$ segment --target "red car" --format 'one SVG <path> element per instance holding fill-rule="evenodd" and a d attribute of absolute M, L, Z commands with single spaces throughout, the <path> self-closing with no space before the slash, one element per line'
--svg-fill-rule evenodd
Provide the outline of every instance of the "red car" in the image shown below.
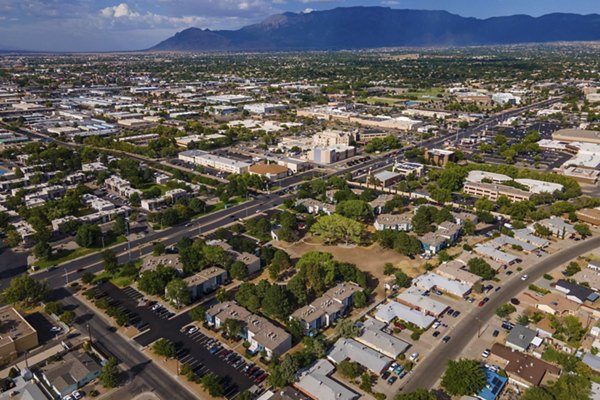
<path fill-rule="evenodd" d="M 406 328 L 407 327 L 403 324 L 399 322 L 395 322 L 394 325 L 397 328 L 401 330 L 405 330 Z"/>
<path fill-rule="evenodd" d="M 485 297 L 483 300 L 482 299 L 478 305 L 479 307 L 483 307 L 489 300 L 489 298 Z"/>

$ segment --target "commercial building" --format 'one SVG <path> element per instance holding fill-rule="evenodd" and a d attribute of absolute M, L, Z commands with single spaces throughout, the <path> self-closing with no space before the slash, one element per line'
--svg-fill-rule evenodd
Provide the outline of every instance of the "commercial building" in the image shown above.
<path fill-rule="evenodd" d="M 496 201 L 500 196 L 505 196 L 512 201 L 520 201 L 529 200 L 531 196 L 529 192 L 509 186 L 479 182 L 481 183 L 470 182 L 466 182 L 463 188 L 463 191 L 468 194 L 475 197 L 483 197 L 488 198 L 493 201 Z"/>
<path fill-rule="evenodd" d="M 5 364 L 10 362 L 17 358 L 21 354 L 39 345 L 37 332 L 17 310 L 10 306 L 5 306 L 0 308 L 0 364 Z"/>
<path fill-rule="evenodd" d="M 433 164 L 439 166 L 444 166 L 450 162 L 454 162 L 456 160 L 454 151 L 441 149 L 425 149 L 424 156 L 425 162 Z"/>
<path fill-rule="evenodd" d="M 520 104 L 521 100 L 521 97 L 517 96 L 515 96 L 511 93 L 496 93 L 492 95 L 492 101 L 498 104 L 506 104 L 508 103 L 516 105 Z"/>
<path fill-rule="evenodd" d="M 600 131 L 589 130 L 573 129 L 562 129 L 553 133 L 552 136 L 553 140 L 570 143 L 573 142 L 580 142 L 587 143 L 600 144 Z"/>
<path fill-rule="evenodd" d="M 42 379 L 52 390 L 56 395 L 63 398 L 95 379 L 100 375 L 102 369 L 102 365 L 88 353 L 82 350 L 67 352 L 61 359 L 41 368 L 41 373 Z"/>
<path fill-rule="evenodd" d="M 595 208 L 593 209 L 581 209 L 576 211 L 575 214 L 580 221 L 586 222 L 593 225 L 600 226 L 600 208 Z"/>
<path fill-rule="evenodd" d="M 292 173 L 296 173 L 304 171 L 308 169 L 309 165 L 306 161 L 292 158 L 285 158 L 283 159 L 279 159 L 277 160 L 277 164 L 285 167 L 289 169 Z"/>
<path fill-rule="evenodd" d="M 294 385 L 298 390 L 313 400 L 356 400 L 361 396 L 331 377 L 335 370 L 335 366 L 325 359 L 319 359 L 316 364 L 307 371 L 302 373 L 299 379 Z"/>
<path fill-rule="evenodd" d="M 449 306 L 428 296 L 423 296 L 423 292 L 415 287 L 411 287 L 396 296 L 396 301 L 422 313 L 428 315 L 435 317 L 439 317 Z"/>
<path fill-rule="evenodd" d="M 284 330 L 275 325 L 265 318 L 251 313 L 247 310 L 236 303 L 231 301 L 227 301 L 213 306 L 206 312 L 206 318 L 209 325 L 217 329 L 228 319 L 240 321 L 243 325 L 241 336 L 251 344 L 247 349 L 250 353 L 255 354 L 264 350 L 269 358 L 277 357 L 290 349 L 292 341 L 291 336 Z"/>
<path fill-rule="evenodd" d="M 403 175 L 399 173 L 385 170 L 380 172 L 373 174 L 373 178 L 383 187 L 385 188 L 393 185 L 400 181 Z"/>
<path fill-rule="evenodd" d="M 201 150 L 189 150 L 179 153 L 178 158 L 184 161 L 207 167 L 213 168 L 223 172 L 239 174 L 246 172 L 251 165 L 249 162 L 236 160 L 211 154 Z"/>
<path fill-rule="evenodd" d="M 228 275 L 226 270 L 218 267 L 208 267 L 197 273 L 184 279 L 184 281 L 189 289 L 192 301 L 196 300 L 204 295 L 213 291 L 228 281 Z"/>
<path fill-rule="evenodd" d="M 483 180 L 489 181 L 492 183 L 499 184 L 510 181 L 512 181 L 512 178 L 506 175 L 484 171 L 476 170 L 469 171 L 466 180 L 468 182 L 475 183 L 479 183 L 485 181 Z"/>
<path fill-rule="evenodd" d="M 212 104 L 223 104 L 232 105 L 246 103 L 250 102 L 254 100 L 252 97 L 241 95 L 233 94 L 228 95 L 221 95 L 207 96 L 205 99 L 206 102 Z"/>
<path fill-rule="evenodd" d="M 533 179 L 515 179 L 514 181 L 524 186 L 528 187 L 529 192 L 537 194 L 544 193 L 553 193 L 556 191 L 562 191 L 565 187 L 561 184 L 555 183 L 542 181 Z"/>
<path fill-rule="evenodd" d="M 267 178 L 272 181 L 286 177 L 288 174 L 288 167 L 276 164 L 259 163 L 252 165 L 248 168 L 248 172 L 251 174 L 263 176 Z"/>
<path fill-rule="evenodd" d="M 396 172 L 405 177 L 412 175 L 418 178 L 423 176 L 425 168 L 423 164 L 411 162 L 398 162 L 394 164 L 393 171 Z"/>
<path fill-rule="evenodd" d="M 356 154 L 356 150 L 354 146 L 337 145 L 332 147 L 316 147 L 311 150 L 308 155 L 309 160 L 319 164 L 329 164 L 341 161 L 348 158 L 352 157 Z"/>
<path fill-rule="evenodd" d="M 250 113 L 255 114 L 264 114 L 275 113 L 273 112 L 284 110 L 288 108 L 288 106 L 284 104 L 264 103 L 255 103 L 251 104 L 247 104 L 242 108 Z"/>
<path fill-rule="evenodd" d="M 341 131 L 337 130 L 326 130 L 321 132 L 316 133 L 313 137 L 313 142 L 314 146 L 319 147 L 346 146 L 350 146 L 354 143 L 355 139 L 354 133 Z"/>
<path fill-rule="evenodd" d="M 320 330 L 328 327 L 349 311 L 353 304 L 353 300 L 354 294 L 362 290 L 358 285 L 350 282 L 341 283 L 330 289 L 321 296 L 308 305 L 300 308 L 289 317 L 298 321 L 303 326 L 305 334 L 311 336 L 319 332 Z"/>

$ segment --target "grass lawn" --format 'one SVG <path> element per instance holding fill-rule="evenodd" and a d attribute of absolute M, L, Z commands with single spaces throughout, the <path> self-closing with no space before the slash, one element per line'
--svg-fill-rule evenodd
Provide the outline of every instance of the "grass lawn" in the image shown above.
<path fill-rule="evenodd" d="M 408 92 L 401 94 L 404 96 L 412 96 L 416 97 L 420 99 L 427 99 L 436 98 L 438 94 L 443 94 L 444 90 L 440 88 L 431 88 L 427 89 Z"/>
<path fill-rule="evenodd" d="M 86 248 L 66 249 L 62 249 L 55 252 L 49 259 L 36 261 L 34 265 L 40 269 L 44 269 L 59 265 L 68 261 L 103 250 L 103 246 L 94 246 L 96 247 Z M 113 245 L 126 242 L 125 236 L 121 235 L 120 236 L 114 237 L 115 236 L 105 238 L 105 249 Z"/>
<path fill-rule="evenodd" d="M 141 185 L 138 189 L 144 191 L 148 190 L 155 187 L 159 189 L 161 191 L 161 195 L 163 195 L 170 189 L 164 185 L 156 184 L 152 183 L 148 183 L 148 184 Z"/>
<path fill-rule="evenodd" d="M 132 277 L 124 276 L 120 277 L 118 277 L 110 279 L 111 282 L 117 286 L 122 287 L 130 286 L 134 281 Z"/>
<path fill-rule="evenodd" d="M 397 103 L 402 101 L 403 100 L 397 98 L 381 97 L 368 97 L 366 100 L 367 104 L 373 105 L 374 104 L 379 103 L 383 103 L 389 106 L 391 106 Z"/>

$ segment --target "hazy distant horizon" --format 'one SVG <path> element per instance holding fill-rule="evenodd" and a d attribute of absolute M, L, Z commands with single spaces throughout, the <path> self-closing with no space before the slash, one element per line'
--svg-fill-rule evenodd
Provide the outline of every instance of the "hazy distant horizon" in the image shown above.
<path fill-rule="evenodd" d="M 24 50 L 65 52 L 74 51 L 79 52 L 140 50 L 149 47 L 181 30 L 191 27 L 218 29 L 237 29 L 262 20 L 271 15 L 288 11 L 297 12 L 355 6 L 384 6 L 403 9 L 445 10 L 462 16 L 482 18 L 520 14 L 536 16 L 557 12 L 584 14 L 600 13 L 599 0 L 486 0 L 218 0 L 115 0 L 19 0 L 0 0 L 0 50 Z"/>

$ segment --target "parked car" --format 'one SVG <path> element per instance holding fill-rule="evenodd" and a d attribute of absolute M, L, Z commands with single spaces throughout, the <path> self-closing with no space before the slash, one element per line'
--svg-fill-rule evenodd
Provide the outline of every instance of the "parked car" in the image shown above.
<path fill-rule="evenodd" d="M 448 343 L 450 341 L 451 337 L 449 336 L 445 336 L 442 340 L 443 343 Z"/>
<path fill-rule="evenodd" d="M 498 330 L 494 330 L 492 334 L 493 337 L 498 337 L 499 333 L 499 332 Z"/>
<path fill-rule="evenodd" d="M 489 349 L 485 349 L 482 353 L 483 354 L 481 354 L 483 358 L 488 358 L 490 355 L 490 351 Z"/>
<path fill-rule="evenodd" d="M 385 380 L 386 380 L 390 377 L 390 373 L 389 371 L 385 371 L 382 375 L 382 379 Z"/>
<path fill-rule="evenodd" d="M 512 298 L 510 301 L 511 304 L 515 305 L 519 305 L 520 303 L 520 301 L 516 298 Z"/>
<path fill-rule="evenodd" d="M 452 317 L 458 317 L 460 315 L 460 311 L 456 310 L 452 313 Z"/>
<path fill-rule="evenodd" d="M 417 361 L 419 357 L 419 353 L 417 352 L 410 354 L 409 360 L 415 362 Z"/>
<path fill-rule="evenodd" d="M 440 331 L 434 331 L 432 335 L 434 337 L 438 337 L 440 335 Z"/>
<path fill-rule="evenodd" d="M 387 384 L 390 385 L 392 385 L 397 379 L 397 377 L 396 376 L 392 376 L 387 380 Z"/>

